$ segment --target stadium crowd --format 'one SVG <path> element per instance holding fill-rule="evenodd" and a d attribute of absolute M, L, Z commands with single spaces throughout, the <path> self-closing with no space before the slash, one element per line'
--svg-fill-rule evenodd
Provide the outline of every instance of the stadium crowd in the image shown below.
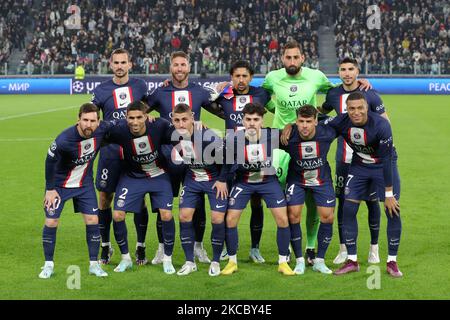
<path fill-rule="evenodd" d="M 335 3 L 335 15 L 322 0 L 263 0 L 251 1 L 181 0 L 164 1 L 160 0 L 113 0 L 77 1 L 69 0 L 59 1 L 7 0 L 0 3 L 0 63 L 7 62 L 13 47 L 21 50 L 26 46 L 26 52 L 17 70 L 18 73 L 73 73 L 77 64 L 84 64 L 87 73 L 108 73 L 107 59 L 113 48 L 128 47 L 134 58 L 134 73 L 168 73 L 170 52 L 181 50 L 190 54 L 192 63 L 198 72 L 226 72 L 232 61 L 243 59 L 249 60 L 255 68 L 255 72 L 264 74 L 281 66 L 280 49 L 292 37 L 301 42 L 307 58 L 305 65 L 314 68 L 319 68 L 318 31 L 320 24 L 335 26 L 336 54 L 339 60 L 347 56 L 356 58 L 367 73 L 424 73 L 429 74 L 450 73 L 450 4 L 446 1 L 380 0 L 376 2 L 380 9 L 380 29 L 369 30 L 366 24 L 371 14 L 366 11 L 372 3 L 367 0 L 340 0 Z M 69 29 L 66 24 L 69 16 L 74 13 L 72 3 L 80 7 L 80 29 Z M 32 38 L 27 44 L 25 26 L 29 26 L 32 31 Z"/>
<path fill-rule="evenodd" d="M 25 40 L 26 32 L 24 26 L 28 20 L 27 19 L 29 12 L 29 5 L 31 1 L 23 1 L 5 0 L 0 3 L 0 64 L 7 62 L 13 48 L 17 48 L 21 51 L 25 46 Z"/>
<path fill-rule="evenodd" d="M 251 61 L 252 65 L 258 66 L 256 72 L 263 73 L 280 67 L 280 47 L 293 35 L 300 40 L 309 59 L 307 64 L 318 68 L 318 14 L 321 9 L 321 1 L 292 0 L 288 1 L 262 0 L 249 2 L 208 0 L 194 1 L 163 1 L 159 0 L 147 1 L 79 1 L 78 5 L 81 9 L 81 30 L 70 30 L 64 27 L 64 21 L 68 15 L 66 10 L 73 1 L 67 1 L 51 2 L 42 1 L 39 8 L 32 13 L 34 38 L 27 47 L 26 62 L 31 61 L 35 68 L 42 66 L 43 70 L 36 70 L 37 73 L 48 72 L 51 63 L 55 62 L 55 73 L 72 73 L 76 63 L 85 63 L 86 72 L 96 72 L 100 61 L 106 71 L 107 59 L 113 48 L 128 47 L 134 58 L 134 73 L 144 73 L 148 64 L 149 72 L 168 72 L 170 53 L 176 50 L 181 50 L 189 53 L 193 64 L 197 63 L 199 70 L 216 73 L 219 69 L 219 60 L 227 69 L 232 61 L 243 58 Z"/>
<path fill-rule="evenodd" d="M 363 67 L 367 60 L 370 73 L 389 73 L 391 63 L 393 73 L 408 73 L 439 74 L 439 62 L 441 62 L 441 73 L 450 73 L 450 50 L 449 46 L 450 28 L 450 3 L 446 1 L 413 1 L 409 0 L 387 1 L 377 1 L 380 9 L 380 28 L 369 29 L 366 24 L 370 16 L 366 11 L 371 2 L 366 0 L 339 0 L 337 4 L 338 10 L 337 22 L 335 27 L 336 53 L 339 59 L 349 56 L 357 59 Z"/>

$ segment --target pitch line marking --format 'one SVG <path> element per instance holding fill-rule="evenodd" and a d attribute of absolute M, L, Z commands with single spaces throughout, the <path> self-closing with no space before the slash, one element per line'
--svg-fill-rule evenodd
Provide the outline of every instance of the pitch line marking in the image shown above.
<path fill-rule="evenodd" d="M 1 117 L 0 120 L 1 121 L 19 118 L 31 116 L 48 113 L 66 110 L 75 108 L 80 106 L 68 106 L 70 107 L 59 108 L 55 108 L 37 112 L 26 113 L 22 114 L 14 115 L 5 117 Z"/>
<path fill-rule="evenodd" d="M 43 141 L 51 141 L 55 139 L 53 138 L 47 138 L 43 137 L 45 138 L 13 138 L 7 139 L 9 138 L 4 139 L 0 139 L 0 142 L 26 142 Z"/>

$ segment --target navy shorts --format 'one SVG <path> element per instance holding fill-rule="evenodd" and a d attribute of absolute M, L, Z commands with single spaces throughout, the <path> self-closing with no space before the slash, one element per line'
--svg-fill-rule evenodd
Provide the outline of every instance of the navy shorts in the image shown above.
<path fill-rule="evenodd" d="M 146 193 L 149 193 L 153 212 L 157 212 L 157 209 L 161 209 L 172 210 L 173 202 L 173 196 L 169 177 L 166 173 L 156 177 L 146 178 L 135 178 L 131 177 L 124 173 L 120 178 L 118 186 L 116 190 L 114 202 L 114 209 L 117 210 L 136 213 L 140 213 L 143 205 Z"/>
<path fill-rule="evenodd" d="M 286 201 L 285 196 L 277 179 L 273 180 L 272 179 L 266 182 L 256 183 L 249 183 L 239 182 L 234 184 L 229 194 L 228 209 L 237 210 L 243 210 L 247 205 L 250 199 L 253 194 L 257 194 L 261 196 L 264 200 L 266 204 L 267 208 L 286 207 Z"/>
<path fill-rule="evenodd" d="M 97 191 L 109 193 L 114 193 L 116 189 L 121 175 L 122 169 L 122 161 L 119 157 L 115 158 L 108 158 L 104 156 L 101 151 L 97 167 L 96 184 Z"/>
<path fill-rule="evenodd" d="M 44 211 L 47 218 L 54 219 L 58 219 L 62 212 L 66 201 L 73 198 L 74 212 L 80 212 L 84 214 L 94 215 L 98 215 L 98 206 L 96 194 L 94 187 L 91 183 L 90 185 L 79 188 L 64 188 L 56 187 L 55 189 L 61 197 L 61 201 L 56 204 L 56 209 L 47 210 L 44 206 Z"/>
<path fill-rule="evenodd" d="M 217 200 L 216 195 L 216 189 L 211 189 L 216 181 L 210 181 L 198 182 L 191 179 L 187 178 L 181 192 L 179 202 L 179 208 L 196 208 L 200 202 L 200 201 L 204 201 L 204 194 L 208 195 L 211 211 L 215 211 L 225 213 L 227 209 L 228 198 L 223 200 L 219 197 Z"/>
<path fill-rule="evenodd" d="M 312 193 L 316 206 L 327 207 L 334 207 L 336 202 L 333 187 L 331 182 L 324 184 L 320 186 L 304 186 L 298 181 L 288 181 L 286 185 L 286 198 L 288 206 L 301 205 L 305 204 L 305 199 L 307 191 L 310 190 Z"/>
<path fill-rule="evenodd" d="M 351 165 L 349 169 L 345 190 L 345 199 L 362 200 L 370 200 L 378 198 L 383 202 L 385 198 L 385 186 L 384 181 L 383 168 L 372 168 L 359 165 Z M 394 160 L 393 165 L 393 190 L 394 196 L 398 201 L 400 197 L 400 180 L 396 163 Z"/>

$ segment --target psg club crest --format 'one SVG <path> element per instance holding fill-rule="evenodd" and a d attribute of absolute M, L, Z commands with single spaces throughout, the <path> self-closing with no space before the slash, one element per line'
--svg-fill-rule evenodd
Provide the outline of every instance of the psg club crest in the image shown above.
<path fill-rule="evenodd" d="M 290 88 L 290 90 L 292 93 L 296 93 L 298 89 L 297 85 L 292 85 Z"/>
<path fill-rule="evenodd" d="M 184 103 L 186 101 L 185 97 L 181 96 L 181 98 L 180 96 L 178 100 L 180 103 Z"/>
<path fill-rule="evenodd" d="M 143 149 L 147 146 L 145 142 L 141 142 L 140 144 L 139 142 L 139 148 Z"/>
<path fill-rule="evenodd" d="M 359 133 L 355 133 L 354 136 L 354 138 L 358 140 L 361 139 L 361 135 Z"/>
<path fill-rule="evenodd" d="M 243 104 L 247 102 L 247 101 L 246 97 L 240 97 L 239 100 L 240 103 Z"/>
<path fill-rule="evenodd" d="M 117 202 L 117 206 L 121 208 L 122 207 L 124 207 L 125 203 L 124 204 L 124 200 L 119 199 Z"/>
<path fill-rule="evenodd" d="M 91 148 L 91 144 L 89 143 L 85 145 L 84 148 L 85 150 L 89 150 Z"/>
<path fill-rule="evenodd" d="M 305 150 L 307 153 L 311 153 L 313 150 L 314 149 L 310 146 L 307 146 L 305 149 Z"/>
<path fill-rule="evenodd" d="M 349 187 L 345 187 L 345 192 L 344 190 L 345 195 L 347 195 L 351 192 L 350 191 Z"/>
<path fill-rule="evenodd" d="M 232 206 L 235 204 L 235 198 L 230 198 L 229 201 L 229 205 Z"/>
<path fill-rule="evenodd" d="M 127 94 L 125 92 L 121 92 L 123 93 L 120 93 L 119 97 L 121 100 L 125 100 L 127 98 Z"/>

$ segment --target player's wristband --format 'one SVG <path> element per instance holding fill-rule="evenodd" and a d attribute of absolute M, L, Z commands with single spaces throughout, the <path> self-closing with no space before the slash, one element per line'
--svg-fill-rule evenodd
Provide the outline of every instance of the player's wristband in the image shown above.
<path fill-rule="evenodd" d="M 393 191 L 385 191 L 385 196 L 386 198 L 391 197 L 395 196 L 393 195 Z"/>

